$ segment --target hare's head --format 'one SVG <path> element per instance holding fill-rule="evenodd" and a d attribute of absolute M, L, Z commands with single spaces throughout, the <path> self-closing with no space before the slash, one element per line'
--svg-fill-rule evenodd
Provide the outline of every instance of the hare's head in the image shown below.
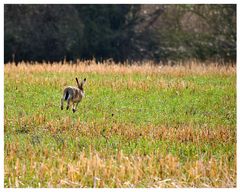
<path fill-rule="evenodd" d="M 82 82 L 79 84 L 78 78 L 76 76 L 76 81 L 79 89 L 82 91 L 83 91 L 83 85 L 85 84 L 86 80 L 86 78 L 84 78 Z"/>

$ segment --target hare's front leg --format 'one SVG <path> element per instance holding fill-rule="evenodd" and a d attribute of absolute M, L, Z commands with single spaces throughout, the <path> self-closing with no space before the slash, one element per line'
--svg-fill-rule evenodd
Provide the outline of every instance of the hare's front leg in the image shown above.
<path fill-rule="evenodd" d="M 78 101 L 74 107 L 74 103 L 73 106 L 72 110 L 74 114 L 75 111 L 76 113 L 76 109 L 79 103 Z"/>

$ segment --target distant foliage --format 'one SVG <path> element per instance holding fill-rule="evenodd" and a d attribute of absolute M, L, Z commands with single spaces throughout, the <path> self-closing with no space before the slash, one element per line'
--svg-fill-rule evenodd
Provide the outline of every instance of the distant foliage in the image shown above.
<path fill-rule="evenodd" d="M 20 5 L 22 4 L 8 5 L 4 4 L 4 59 L 5 63 L 12 60 L 17 61 L 27 60 L 42 61 L 76 60 L 95 59 L 99 61 L 105 60 L 110 58 L 117 62 L 129 61 L 152 60 L 157 62 L 161 61 L 194 59 L 203 60 L 209 60 L 236 61 L 236 4 L 200 5 L 111 5 Z"/>

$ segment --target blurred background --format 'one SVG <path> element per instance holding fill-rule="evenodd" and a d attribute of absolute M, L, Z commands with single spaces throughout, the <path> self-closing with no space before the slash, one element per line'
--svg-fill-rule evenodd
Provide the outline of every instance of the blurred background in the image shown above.
<path fill-rule="evenodd" d="M 195 59 L 203 61 L 232 62 L 236 62 L 236 5 L 232 4 L 202 5 L 198 4 L 190 5 L 166 5 L 162 4 L 154 5 L 147 5 L 131 4 L 123 5 L 118 4 L 110 5 L 56 5 L 4 4 L 4 62 L 15 61 L 58 61 L 65 60 L 70 61 L 94 59 L 101 61 L 110 59 L 115 62 L 151 60 L 155 62 L 182 61 L 191 59 Z"/>

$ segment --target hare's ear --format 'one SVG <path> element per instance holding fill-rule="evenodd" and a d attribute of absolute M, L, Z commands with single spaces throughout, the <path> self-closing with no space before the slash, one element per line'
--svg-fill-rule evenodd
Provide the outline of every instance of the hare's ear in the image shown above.
<path fill-rule="evenodd" d="M 85 77 L 83 81 L 82 81 L 80 86 L 83 87 L 84 83 L 85 85 L 86 79 Z"/>
<path fill-rule="evenodd" d="M 85 79 L 81 82 L 80 87 L 80 89 L 84 90 L 83 89 L 83 85 L 85 84 L 86 80 L 86 78 L 83 78 Z"/>
<path fill-rule="evenodd" d="M 80 85 L 77 77 L 76 76 L 76 81 L 79 88 L 80 88 Z"/>

